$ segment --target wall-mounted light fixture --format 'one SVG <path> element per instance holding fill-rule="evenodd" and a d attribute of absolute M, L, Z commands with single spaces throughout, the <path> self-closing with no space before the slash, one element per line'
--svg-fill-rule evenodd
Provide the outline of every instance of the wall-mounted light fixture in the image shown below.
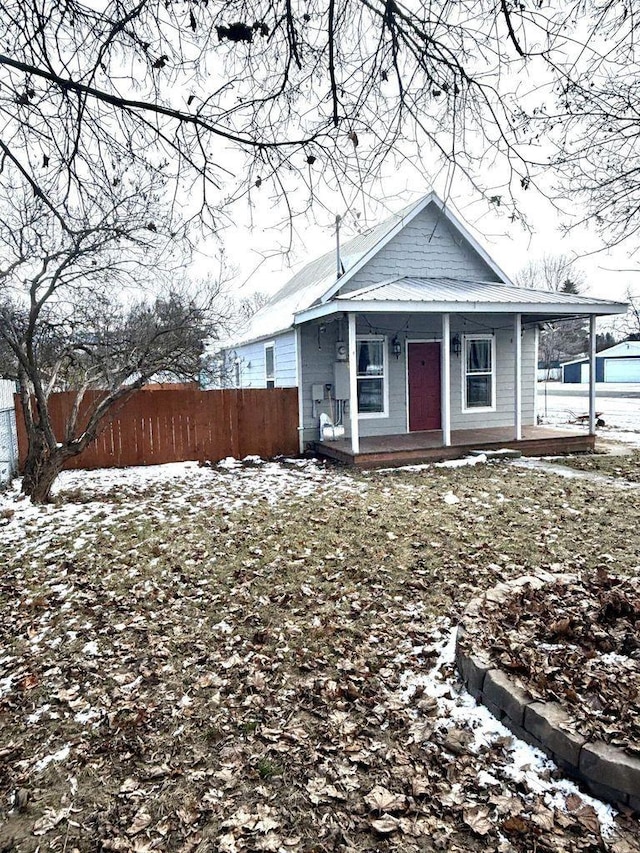
<path fill-rule="evenodd" d="M 393 355 L 398 359 L 399 359 L 402 353 L 402 346 L 399 339 L 396 334 L 391 342 L 391 350 Z"/>
<path fill-rule="evenodd" d="M 451 340 L 451 351 L 456 357 L 460 357 L 462 350 L 462 343 L 460 335 L 456 333 Z"/>

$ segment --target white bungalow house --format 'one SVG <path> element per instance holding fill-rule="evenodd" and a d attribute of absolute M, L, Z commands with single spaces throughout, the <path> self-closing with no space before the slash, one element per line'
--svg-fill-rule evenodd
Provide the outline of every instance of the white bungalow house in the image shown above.
<path fill-rule="evenodd" d="M 320 453 L 364 466 L 417 459 L 454 457 L 473 447 L 516 445 L 526 453 L 587 449 L 593 446 L 595 430 L 594 384 L 592 390 L 590 434 L 565 435 L 536 427 L 536 377 L 538 329 L 541 322 L 587 316 L 591 321 L 591 345 L 595 354 L 595 317 L 625 312 L 627 305 L 601 299 L 517 288 L 434 192 L 374 228 L 306 265 L 254 316 L 239 338 L 226 342 L 219 352 L 227 387 L 298 387 L 300 449 L 313 445 Z"/>

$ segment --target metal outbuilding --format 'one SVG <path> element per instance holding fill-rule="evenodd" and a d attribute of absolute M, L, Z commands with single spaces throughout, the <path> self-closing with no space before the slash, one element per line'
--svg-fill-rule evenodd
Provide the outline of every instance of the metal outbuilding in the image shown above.
<path fill-rule="evenodd" d="M 640 341 L 630 341 L 622 342 L 600 352 L 596 356 L 596 382 L 625 383 L 640 383 Z M 582 357 L 562 364 L 562 381 L 566 383 L 589 383 L 589 361 L 587 357 Z"/>

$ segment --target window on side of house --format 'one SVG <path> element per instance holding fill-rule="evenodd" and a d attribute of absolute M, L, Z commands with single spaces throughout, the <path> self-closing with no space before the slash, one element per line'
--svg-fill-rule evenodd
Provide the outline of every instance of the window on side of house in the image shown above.
<path fill-rule="evenodd" d="M 387 388 L 388 374 L 386 352 L 386 340 L 382 335 L 357 339 L 357 378 L 358 414 L 364 416 L 386 415 Z"/>
<path fill-rule="evenodd" d="M 465 336 L 464 354 L 464 410 L 490 410 L 495 408 L 495 339 L 493 335 Z"/>
<path fill-rule="evenodd" d="M 273 343 L 265 344 L 265 388 L 275 388 L 275 383 L 276 379 L 275 374 L 275 347 Z"/>

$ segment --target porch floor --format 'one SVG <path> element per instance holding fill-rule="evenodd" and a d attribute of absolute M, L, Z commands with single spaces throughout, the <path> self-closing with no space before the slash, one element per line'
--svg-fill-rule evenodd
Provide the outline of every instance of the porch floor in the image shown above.
<path fill-rule="evenodd" d="M 514 427 L 451 431 L 451 447 L 442 447 L 442 430 L 426 431 L 402 434 L 360 438 L 360 452 L 354 456 L 351 450 L 350 438 L 343 438 L 332 441 L 315 442 L 315 449 L 318 455 L 360 468 L 390 467 L 423 462 L 434 462 L 463 457 L 473 450 L 494 450 L 505 448 L 519 450 L 524 456 L 553 455 L 592 451 L 595 445 L 595 436 L 583 432 L 573 432 L 534 426 L 522 428 L 522 440 L 513 439 Z"/>

